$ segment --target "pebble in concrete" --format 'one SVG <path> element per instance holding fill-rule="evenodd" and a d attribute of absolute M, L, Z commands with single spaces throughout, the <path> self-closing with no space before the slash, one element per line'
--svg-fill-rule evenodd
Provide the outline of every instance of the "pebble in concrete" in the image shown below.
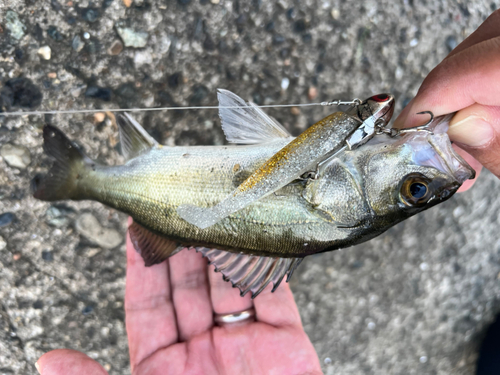
<path fill-rule="evenodd" d="M 0 236 L 0 251 L 6 248 L 7 244 L 3 237 Z"/>
<path fill-rule="evenodd" d="M 94 244 L 106 249 L 111 249 L 121 244 L 123 240 L 123 236 L 114 229 L 106 228 L 102 227 L 98 220 L 90 213 L 84 213 L 78 217 L 75 223 L 75 227 L 78 233 Z"/>
<path fill-rule="evenodd" d="M 51 48 L 48 46 L 44 46 L 40 48 L 39 48 L 37 52 L 39 56 L 43 58 L 45 60 L 50 60 L 51 58 Z"/>
<path fill-rule="evenodd" d="M 109 55 L 118 55 L 123 49 L 123 44 L 121 41 L 117 40 L 115 40 L 111 46 L 107 51 Z"/>
<path fill-rule="evenodd" d="M 14 214 L 10 212 L 5 212 L 7 213 L 0 214 L 0 227 L 4 227 L 10 224 L 14 221 L 15 217 L 15 215 Z"/>
<path fill-rule="evenodd" d="M 19 146 L 11 144 L 4 144 L 0 150 L 0 154 L 7 164 L 11 167 L 22 169 L 26 169 L 31 162 L 31 158 L 29 150 L 23 146 Z"/>
<path fill-rule="evenodd" d="M 105 88 L 96 86 L 89 86 L 86 91 L 85 94 L 86 97 L 94 98 L 96 99 L 100 99 L 104 101 L 109 101 L 111 100 L 112 92 L 109 88 Z"/>
<path fill-rule="evenodd" d="M 49 28 L 47 30 L 47 35 L 48 35 L 54 40 L 58 42 L 64 40 L 64 37 L 58 30 L 55 26 L 49 26 Z"/>
<path fill-rule="evenodd" d="M 145 47 L 147 43 L 149 35 L 147 32 L 139 30 L 135 30 L 131 28 L 122 26 L 121 24 L 117 24 L 116 29 L 119 35 L 123 42 L 126 47 L 141 48 Z"/>
<path fill-rule="evenodd" d="M 67 209 L 61 206 L 57 207 L 56 206 L 52 206 L 47 209 L 45 216 L 47 223 L 52 226 L 57 227 L 62 227 L 66 226 L 72 221 L 70 216 L 74 213 L 73 210 Z"/>
<path fill-rule="evenodd" d="M 17 13 L 10 10 L 5 13 L 5 25 L 6 29 L 10 31 L 10 35 L 16 42 L 23 38 L 25 34 L 26 26 L 21 22 Z"/>
<path fill-rule="evenodd" d="M 54 259 L 53 252 L 51 251 L 46 250 L 42 251 L 42 259 L 47 262 L 52 262 Z"/>
<path fill-rule="evenodd" d="M 72 43 L 72 48 L 77 52 L 79 52 L 84 48 L 85 44 L 79 35 L 77 35 L 73 38 Z"/>

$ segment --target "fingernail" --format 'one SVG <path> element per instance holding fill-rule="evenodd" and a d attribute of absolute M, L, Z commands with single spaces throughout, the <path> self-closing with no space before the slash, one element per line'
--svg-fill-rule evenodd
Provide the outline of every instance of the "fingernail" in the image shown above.
<path fill-rule="evenodd" d="M 41 374 L 41 372 L 38 364 L 36 361 L 35 366 L 39 374 Z"/>
<path fill-rule="evenodd" d="M 456 122 L 451 121 L 448 133 L 452 141 L 473 147 L 479 147 L 484 146 L 491 142 L 494 136 L 494 132 L 492 126 L 482 118 L 477 116 L 470 116 Z"/>

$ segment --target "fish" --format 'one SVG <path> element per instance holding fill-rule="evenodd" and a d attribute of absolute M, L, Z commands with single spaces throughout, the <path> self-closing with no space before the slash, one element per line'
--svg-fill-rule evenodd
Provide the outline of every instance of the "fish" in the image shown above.
<path fill-rule="evenodd" d="M 376 123 L 382 126 L 388 123 L 394 111 L 394 98 L 389 94 L 380 94 L 369 98 L 345 112 L 338 111 L 317 122 L 296 138 L 292 138 L 284 128 L 255 107 L 254 113 L 248 113 L 252 108 L 252 103 L 246 103 L 236 95 L 225 90 L 219 90 L 218 97 L 221 108 L 220 115 L 222 127 L 229 142 L 243 144 L 250 144 L 269 139 L 269 135 L 264 133 L 268 130 L 276 130 L 276 136 L 288 139 L 288 143 L 258 168 L 229 195 L 212 207 L 204 208 L 189 204 L 181 205 L 177 210 L 180 217 L 192 224 L 204 229 L 260 199 L 276 191 L 322 163 L 347 147 L 351 150 L 368 141 L 374 133 Z M 268 124 L 263 134 L 256 133 L 257 124 Z M 243 111 L 232 109 L 239 106 Z"/>
<path fill-rule="evenodd" d="M 43 129 L 44 151 L 55 161 L 45 176 L 36 175 L 32 181 L 33 197 L 44 201 L 75 200 L 95 200 L 129 215 L 134 219 L 128 232 L 135 248 L 141 254 L 146 266 L 158 264 L 185 248 L 196 249 L 243 295 L 250 292 L 253 299 L 272 282 L 274 292 L 286 275 L 287 282 L 305 256 L 352 246 L 373 238 L 399 222 L 450 198 L 466 180 L 474 177 L 475 171 L 454 151 L 446 132 L 451 115 L 434 119 L 426 129 L 391 136 L 382 132 L 370 134 L 370 129 L 360 126 L 344 138 L 346 142 L 357 137 L 359 146 L 350 148 L 344 146 L 341 151 L 324 156 L 328 162 L 323 164 L 314 178 L 296 178 L 269 194 L 261 197 L 204 229 L 185 220 L 178 214 L 178 207 L 189 204 L 208 209 L 222 201 L 285 147 L 295 139 L 285 129 L 256 106 L 248 104 L 232 112 L 234 128 L 229 129 L 231 122 L 227 122 L 225 132 L 233 141 L 242 129 L 236 125 L 256 119 L 253 143 L 246 145 L 168 147 L 158 144 L 131 115 L 125 114 L 117 117 L 122 151 L 126 161 L 123 165 L 109 166 L 100 164 L 86 156 L 82 148 L 55 126 L 47 125 Z"/>

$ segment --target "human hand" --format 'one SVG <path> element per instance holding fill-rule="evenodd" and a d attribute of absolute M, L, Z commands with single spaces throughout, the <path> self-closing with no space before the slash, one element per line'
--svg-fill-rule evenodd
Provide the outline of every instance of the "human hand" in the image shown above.
<path fill-rule="evenodd" d="M 248 296 L 241 298 L 237 289 L 232 288 L 230 283 L 223 281 L 220 273 L 213 272 L 213 266 L 207 267 L 207 261 L 194 251 L 183 250 L 161 264 L 146 268 L 143 259 L 134 249 L 127 234 L 127 274 L 125 300 L 126 321 L 132 374 L 322 374 L 317 355 L 302 326 L 298 310 L 288 284 L 282 283 L 273 294 L 269 285 L 254 301 Z M 43 355 L 37 362 L 37 367 L 42 375 L 92 374 L 99 375 L 107 373 L 101 365 L 84 354 L 73 350 L 54 350 Z M 214 325 L 214 313 L 223 314 L 250 309 L 254 307 L 257 320 L 219 326 Z"/>
<path fill-rule="evenodd" d="M 451 140 L 460 147 L 455 147 L 476 171 L 476 179 L 479 174 L 482 165 L 500 178 L 500 14 L 500 10 L 497 10 L 473 33 L 452 51 L 438 66 L 431 71 L 422 84 L 416 96 L 395 120 L 395 127 L 410 127 L 421 124 L 423 118 L 415 115 L 421 111 L 432 111 L 435 116 L 457 112 L 451 121 L 448 133 Z M 465 181 L 460 191 L 466 191 L 476 180 Z"/>

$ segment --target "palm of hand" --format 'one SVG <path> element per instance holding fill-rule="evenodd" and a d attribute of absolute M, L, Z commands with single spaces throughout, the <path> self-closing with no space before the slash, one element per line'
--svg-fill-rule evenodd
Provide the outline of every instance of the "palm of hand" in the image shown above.
<path fill-rule="evenodd" d="M 274 293 L 270 293 L 270 286 L 253 301 L 248 296 L 241 298 L 239 292 L 228 283 L 223 281 L 221 275 L 208 271 L 205 260 L 193 251 L 183 250 L 162 264 L 146 268 L 140 256 L 136 253 L 127 236 L 127 282 L 125 298 L 126 319 L 132 374 L 322 374 L 318 358 L 301 324 L 300 317 L 291 292 L 287 284 L 281 285 Z M 79 352 L 68 350 L 56 350 L 46 354 L 39 359 L 37 365 L 41 374 L 66 374 L 70 373 L 107 374 L 100 364 Z M 245 310 L 252 307 L 256 310 L 256 321 L 220 326 L 214 325 L 213 313 L 222 314 Z"/>
<path fill-rule="evenodd" d="M 181 342 L 164 349 L 160 349 L 138 366 L 137 374 L 164 374 L 167 368 L 169 373 L 184 374 L 304 374 L 321 373 L 316 354 L 303 330 L 295 327 L 276 327 L 260 322 L 255 322 L 228 329 L 220 327 L 215 327 L 191 338 L 188 342 Z"/>

